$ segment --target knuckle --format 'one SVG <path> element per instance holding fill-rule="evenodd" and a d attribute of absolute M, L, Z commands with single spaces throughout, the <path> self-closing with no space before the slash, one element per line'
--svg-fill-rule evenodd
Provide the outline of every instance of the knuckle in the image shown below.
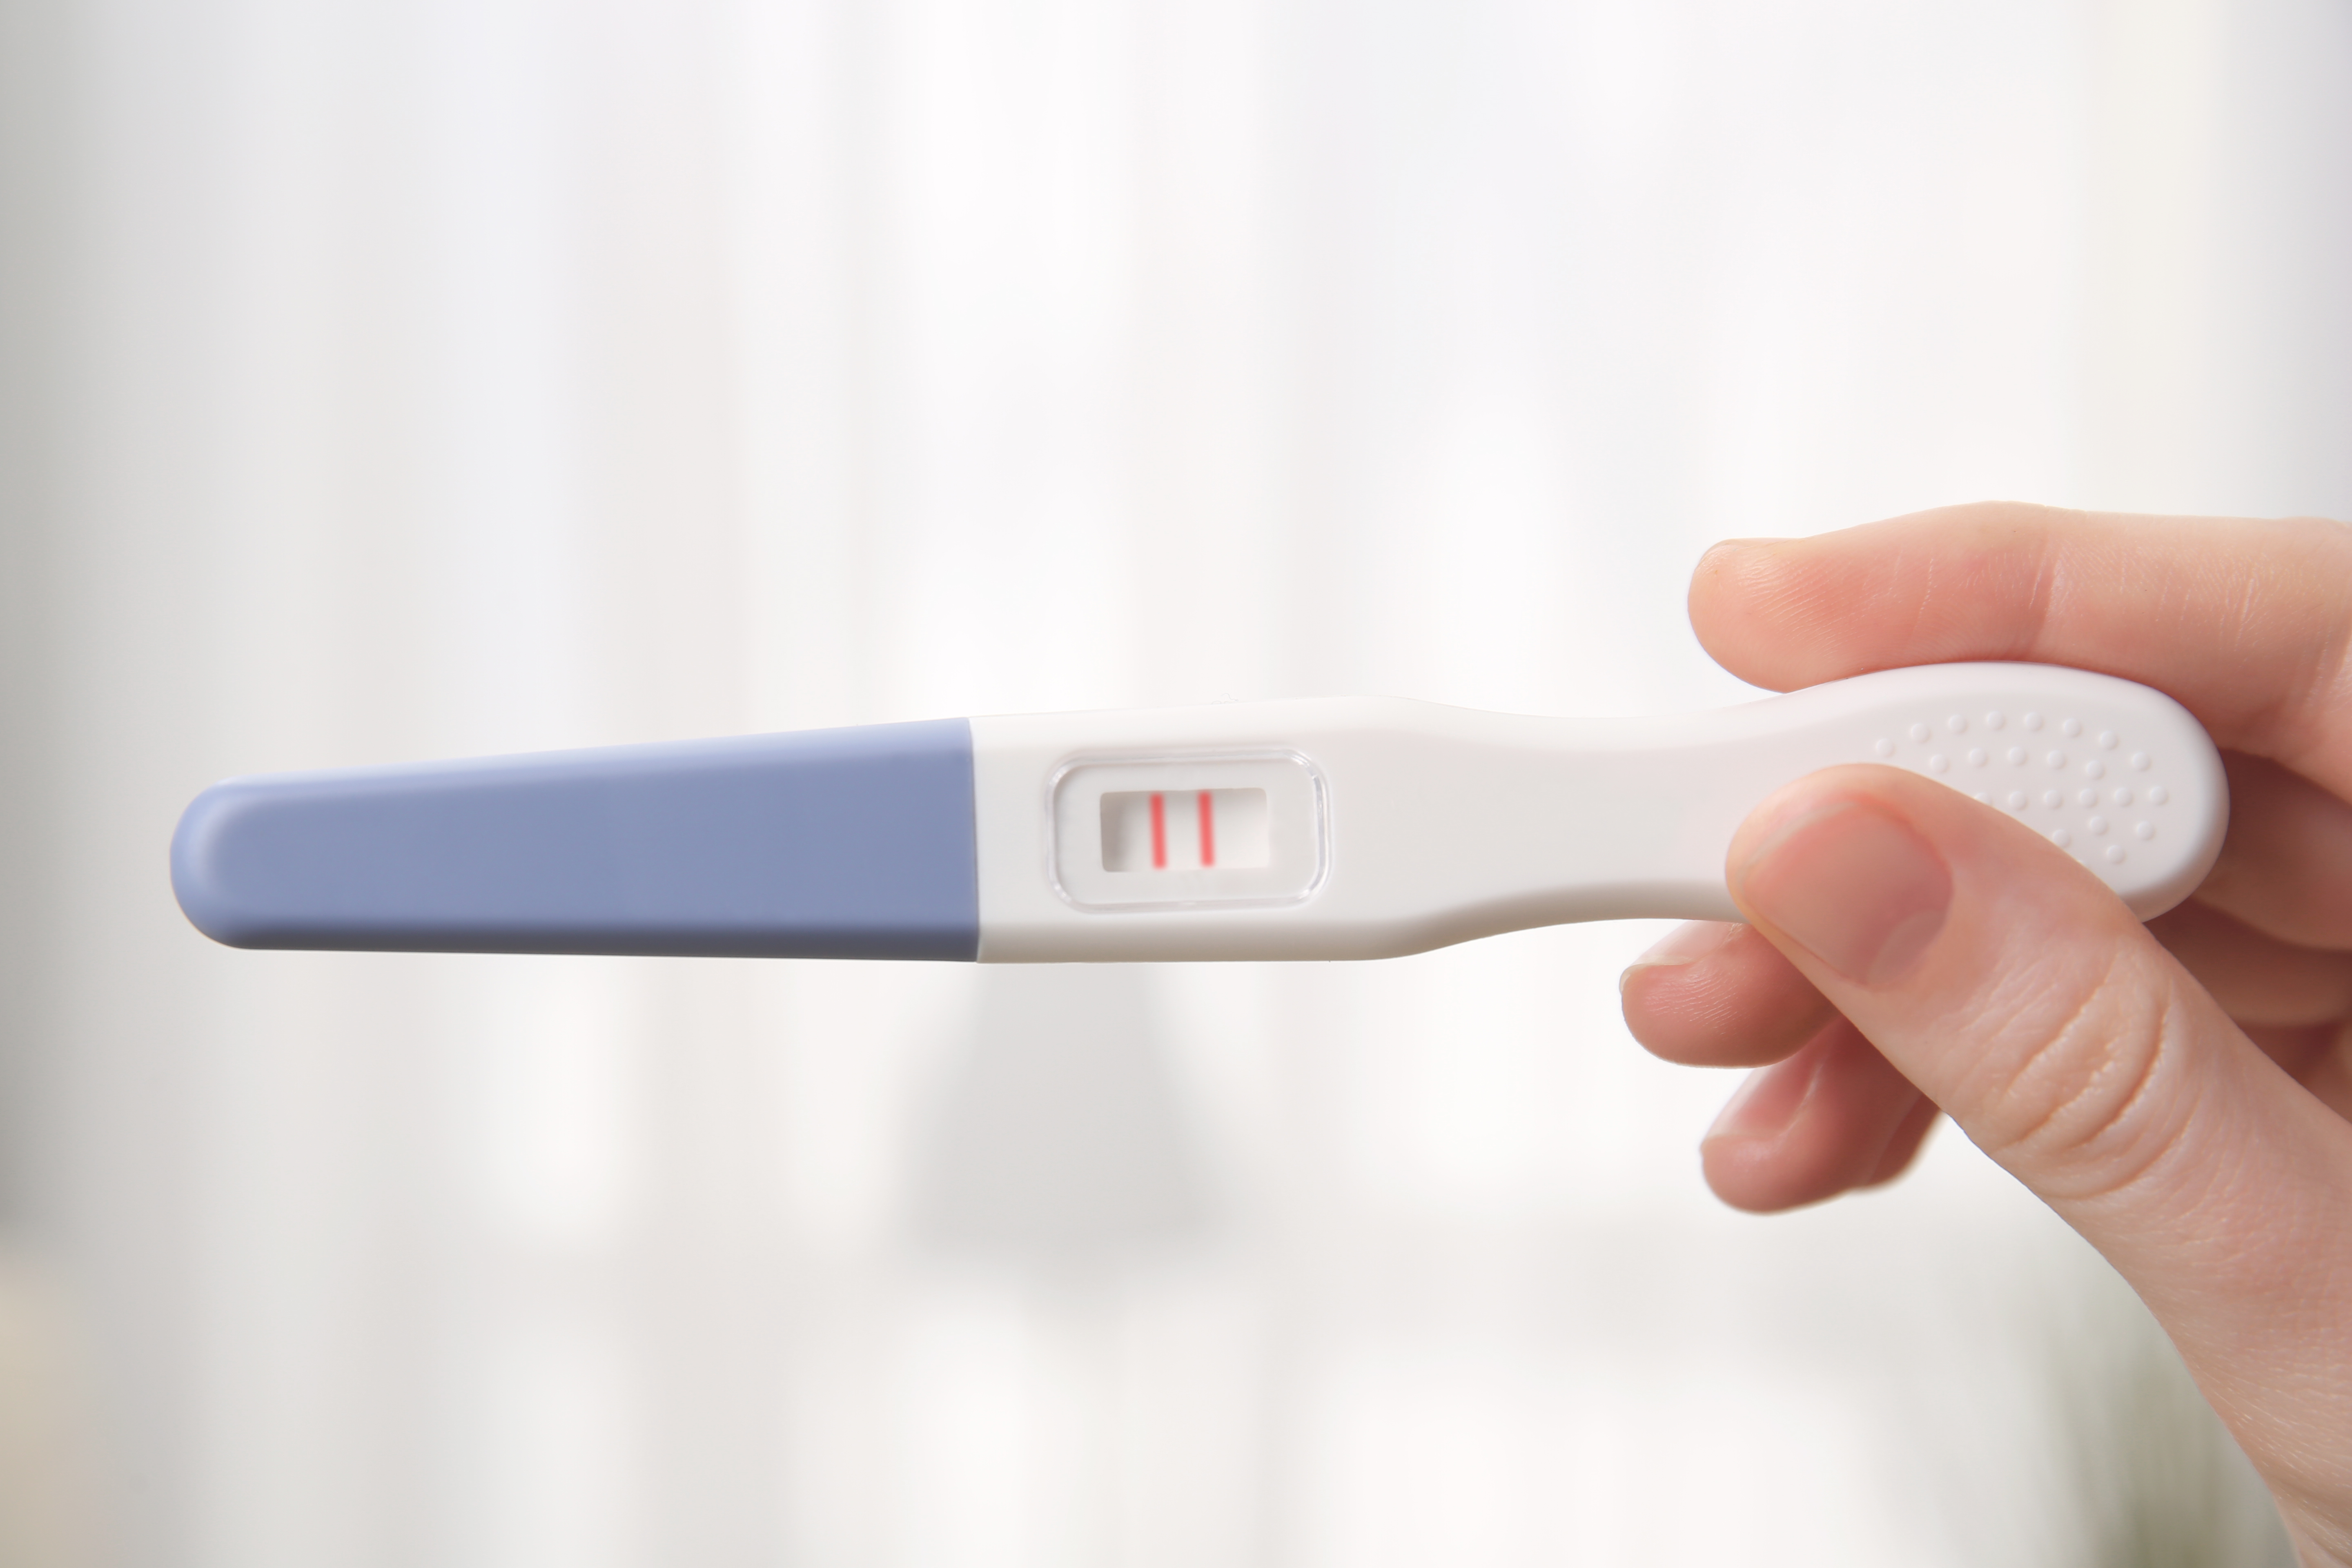
<path fill-rule="evenodd" d="M 1991 1079 L 1979 1100 L 1986 1151 L 2051 1198 L 2099 1197 L 2140 1182 L 2160 1163 L 2182 1133 L 2182 1097 L 2172 1090 L 2193 1028 L 2183 988 L 2159 969 L 2119 956 L 2087 984 L 2046 988 L 2020 999 L 2009 1020 L 2004 1047 L 1987 1058 Z"/>

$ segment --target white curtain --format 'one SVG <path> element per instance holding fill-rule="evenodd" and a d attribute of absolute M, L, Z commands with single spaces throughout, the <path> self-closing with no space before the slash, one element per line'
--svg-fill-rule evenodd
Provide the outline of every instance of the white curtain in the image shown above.
<path fill-rule="evenodd" d="M 1652 1062 L 1623 1036 L 1612 977 L 1654 930 L 1565 928 L 1384 964 L 1082 969 L 242 953 L 208 945 L 173 909 L 163 853 L 179 806 L 223 773 L 965 713 L 1371 690 L 1520 710 L 1616 714 L 1737 700 L 1683 620 L 1686 571 L 1714 537 L 1817 530 L 1988 495 L 2163 510 L 2352 512 L 2352 13 L 2337 1 L 1073 0 L 0 0 L 0 475 L 7 1205 L 17 1262 L 0 1279 L 1 1509 L 29 1562 L 276 1568 L 793 1564 L 1047 1567 L 2084 1563 L 2138 1520 L 2211 1531 L 2219 1562 L 2273 1550 L 2259 1499 L 2118 1285 L 1948 1129 L 1895 1191 L 1770 1221 L 1717 1208 L 1691 1152 L 1728 1083 Z"/>

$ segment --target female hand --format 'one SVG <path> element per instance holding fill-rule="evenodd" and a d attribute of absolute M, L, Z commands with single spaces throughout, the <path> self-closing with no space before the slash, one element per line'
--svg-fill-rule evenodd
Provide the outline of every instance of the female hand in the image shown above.
<path fill-rule="evenodd" d="M 1748 817 L 1727 854 L 1727 885 L 1749 924 L 1683 927 L 1626 972 L 1624 1013 L 1638 1039 L 1668 1060 L 1757 1066 L 1702 1145 L 1707 1182 L 1729 1204 L 1757 1211 L 1790 1207 L 1890 1179 L 1909 1163 L 1939 1109 L 2101 1251 L 2145 1299 L 2273 1492 L 2305 1562 L 2352 1566 L 2352 532 L 2335 522 L 2135 518 L 1986 504 L 1929 512 L 1809 540 L 1728 542 L 1703 558 L 1690 595 L 1693 623 L 1711 655 L 1746 680 L 1782 690 L 1895 666 L 1979 659 L 2049 662 L 2107 672 L 2163 689 L 2191 709 L 2223 750 L 2232 795 L 2229 836 L 2216 868 L 2189 903 L 2144 928 L 2094 875 L 2023 823 L 1925 778 L 1876 765 L 1829 769 L 1779 791 Z"/>

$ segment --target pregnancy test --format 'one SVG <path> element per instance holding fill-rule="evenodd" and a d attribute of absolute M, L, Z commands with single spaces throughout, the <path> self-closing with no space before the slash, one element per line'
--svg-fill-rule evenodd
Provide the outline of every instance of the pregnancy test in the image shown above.
<path fill-rule="evenodd" d="M 2213 863 L 2227 819 L 2226 783 L 2215 748 L 2191 715 L 2162 693 L 2116 678 L 2042 665 L 1974 663 L 1885 670 L 1727 709 L 1675 717 L 1597 720 L 1496 714 L 1395 698 L 1315 700 L 955 720 L 232 779 L 204 792 L 184 814 L 172 847 L 173 889 L 191 921 L 218 942 L 256 948 L 886 958 L 997 962 L 1355 959 L 1400 955 L 1531 926 L 1638 916 L 1738 920 L 1723 881 L 1728 840 L 1752 807 L 1782 784 L 1835 763 L 1881 763 L 1935 779 L 2042 833 L 2147 919 L 2185 899 Z"/>

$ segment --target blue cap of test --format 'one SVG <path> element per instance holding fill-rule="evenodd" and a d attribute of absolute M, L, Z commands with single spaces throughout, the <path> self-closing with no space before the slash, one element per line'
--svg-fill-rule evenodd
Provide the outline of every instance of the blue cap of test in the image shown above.
<path fill-rule="evenodd" d="M 184 813 L 171 847 L 173 889 L 191 921 L 218 942 L 254 948 L 974 960 L 980 938 L 971 725 L 955 720 L 226 780 L 202 794 Z"/>

